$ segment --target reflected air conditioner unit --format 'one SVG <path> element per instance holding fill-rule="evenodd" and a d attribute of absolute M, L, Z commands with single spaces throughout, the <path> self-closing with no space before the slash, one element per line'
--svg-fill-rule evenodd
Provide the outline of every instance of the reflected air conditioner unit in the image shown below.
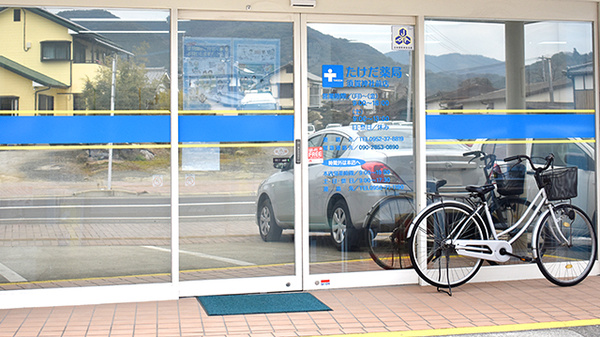
<path fill-rule="evenodd" d="M 291 0 L 291 6 L 294 7 L 307 7 L 312 8 L 316 6 L 316 0 Z"/>

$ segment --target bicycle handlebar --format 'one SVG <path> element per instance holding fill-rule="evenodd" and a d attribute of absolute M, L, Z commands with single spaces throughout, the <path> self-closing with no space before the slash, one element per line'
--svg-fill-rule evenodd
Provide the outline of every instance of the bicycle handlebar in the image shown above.
<path fill-rule="evenodd" d="M 506 162 L 511 162 L 509 161 L 519 160 L 519 162 L 526 160 L 530 163 L 531 166 L 534 171 L 539 172 L 537 173 L 544 171 L 549 168 L 551 164 L 552 164 L 554 159 L 554 156 L 551 152 L 545 159 L 546 163 L 542 166 L 535 166 L 532 160 L 529 156 L 525 155 L 517 155 L 508 157 L 503 160 Z"/>
<path fill-rule="evenodd" d="M 483 151 L 469 151 L 471 152 L 467 152 L 463 153 L 463 156 L 467 156 L 474 155 L 476 157 L 482 157 L 486 155 Z"/>
<path fill-rule="evenodd" d="M 476 159 L 479 159 L 484 162 L 484 173 L 488 178 L 488 171 L 492 168 L 496 161 L 496 155 L 494 154 L 487 154 L 484 152 L 480 150 L 474 150 L 476 151 L 472 151 L 463 153 L 463 156 L 469 156 L 473 155 L 474 157 L 469 162 L 469 163 Z"/>

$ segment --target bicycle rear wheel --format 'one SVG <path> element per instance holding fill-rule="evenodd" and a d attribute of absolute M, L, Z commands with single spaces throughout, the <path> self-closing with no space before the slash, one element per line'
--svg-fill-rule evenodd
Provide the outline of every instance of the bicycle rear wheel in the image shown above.
<path fill-rule="evenodd" d="M 446 201 L 431 205 L 427 211 L 420 215 L 410 235 L 410 255 L 412 263 L 420 277 L 432 285 L 442 288 L 455 287 L 468 282 L 477 272 L 483 263 L 482 259 L 459 255 L 450 241 L 451 239 L 482 240 L 488 236 L 480 217 L 476 216 L 468 219 L 473 212 L 472 208 L 465 204 L 458 202 Z"/>
<path fill-rule="evenodd" d="M 412 199 L 406 196 L 390 196 L 382 199 L 375 205 L 369 213 L 366 224 L 367 241 L 370 255 L 374 262 L 384 269 L 400 269 L 410 267 L 409 251 L 407 241 L 406 242 L 408 228 L 414 216 L 414 208 L 412 203 Z"/>
<path fill-rule="evenodd" d="M 551 282 L 560 286 L 570 286 L 575 285 L 582 281 L 590 272 L 596 259 L 597 239 L 594 228 L 589 218 L 584 211 L 573 205 L 563 204 L 554 207 L 554 212 L 558 221 L 559 228 L 555 225 L 550 212 L 546 214 L 537 230 L 536 241 L 537 264 L 543 275 Z"/>

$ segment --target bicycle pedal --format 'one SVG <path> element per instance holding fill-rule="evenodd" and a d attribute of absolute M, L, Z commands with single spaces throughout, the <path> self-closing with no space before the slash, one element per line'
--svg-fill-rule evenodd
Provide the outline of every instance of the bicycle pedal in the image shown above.
<path fill-rule="evenodd" d="M 522 256 L 511 253 L 509 253 L 505 250 L 501 250 L 500 253 L 503 255 L 508 255 L 511 257 L 516 258 L 522 261 L 523 262 L 533 262 L 533 260 L 531 257 L 527 256 Z"/>

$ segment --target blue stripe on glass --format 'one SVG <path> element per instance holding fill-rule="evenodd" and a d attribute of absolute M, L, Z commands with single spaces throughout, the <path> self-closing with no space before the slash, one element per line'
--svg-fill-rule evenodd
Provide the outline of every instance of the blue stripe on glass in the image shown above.
<path fill-rule="evenodd" d="M 170 115 L 104 116 L 0 116 L 0 144 L 95 144 L 118 143 L 170 143 Z M 275 116 L 271 115 L 213 116 L 202 116 L 179 116 L 180 136 L 180 142 L 226 142 L 289 141 L 293 140 L 294 120 L 292 115 Z"/>
<path fill-rule="evenodd" d="M 0 116 L 0 144 L 93 144 L 116 143 L 164 143 L 170 141 L 169 115 L 161 115 L 157 116 Z"/>
<path fill-rule="evenodd" d="M 279 141 L 293 141 L 294 137 L 294 119 L 293 115 L 282 115 L 278 116 L 270 115 L 252 115 L 230 116 L 188 116 L 184 115 L 179 117 L 179 138 L 180 142 L 239 142 L 262 141 L 268 142 Z"/>
<path fill-rule="evenodd" d="M 520 115 L 466 115 L 428 115 L 426 121 L 426 139 L 479 139 L 483 138 L 500 139 L 524 139 L 529 138 L 544 139 L 581 138 L 595 138 L 595 122 L 593 114 L 542 114 Z"/>

